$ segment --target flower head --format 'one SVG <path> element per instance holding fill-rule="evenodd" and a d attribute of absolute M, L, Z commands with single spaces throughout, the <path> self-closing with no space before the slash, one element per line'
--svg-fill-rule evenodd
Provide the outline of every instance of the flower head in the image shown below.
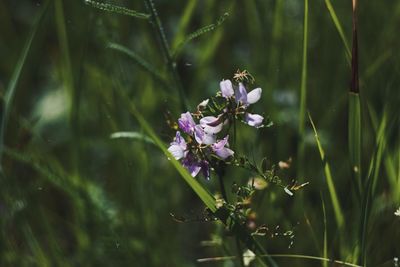
<path fill-rule="evenodd" d="M 395 213 L 395 216 L 399 216 L 400 218 L 400 207 L 395 211 L 394 215 Z"/>

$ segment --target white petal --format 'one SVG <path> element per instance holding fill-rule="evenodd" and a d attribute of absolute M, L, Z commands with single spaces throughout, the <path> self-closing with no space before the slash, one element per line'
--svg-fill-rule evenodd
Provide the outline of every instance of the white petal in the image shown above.
<path fill-rule="evenodd" d="M 261 126 L 264 118 L 260 115 L 256 114 L 246 113 L 245 116 L 245 120 L 250 126 L 257 127 Z"/>
<path fill-rule="evenodd" d="M 216 142 L 216 136 L 214 134 L 210 134 L 206 133 L 205 134 L 203 138 L 202 143 L 206 145 L 210 145 Z"/>
<path fill-rule="evenodd" d="M 235 152 L 230 149 L 225 147 L 222 148 L 217 150 L 215 150 L 215 154 L 220 157 L 220 158 L 224 160 L 229 157 L 233 155 L 234 153 Z"/>
<path fill-rule="evenodd" d="M 178 160 L 184 157 L 184 151 L 181 146 L 180 146 L 176 144 L 172 145 L 168 148 L 168 150 L 173 156 L 176 160 Z"/>
<path fill-rule="evenodd" d="M 247 94 L 247 100 L 248 104 L 253 104 L 257 102 L 261 97 L 262 90 L 261 88 L 257 88 L 253 90 Z"/>
<path fill-rule="evenodd" d="M 223 97 L 228 98 L 234 95 L 234 92 L 231 81 L 229 80 L 224 80 L 220 82 L 220 89 Z"/>
<path fill-rule="evenodd" d="M 220 124 L 214 127 L 208 126 L 206 126 L 204 127 L 204 131 L 209 134 L 215 134 L 219 133 L 222 129 L 222 126 L 224 125 Z"/>

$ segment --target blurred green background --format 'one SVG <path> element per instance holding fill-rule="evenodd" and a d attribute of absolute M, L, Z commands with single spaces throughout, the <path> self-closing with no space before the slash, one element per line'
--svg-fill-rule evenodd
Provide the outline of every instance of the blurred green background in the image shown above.
<path fill-rule="evenodd" d="M 254 201 L 258 225 L 267 224 L 272 230 L 278 225 L 282 231 L 295 230 L 294 244 L 286 237 L 260 237 L 260 242 L 270 253 L 311 255 L 356 262 L 360 248 L 359 233 L 362 229 L 362 207 L 357 200 L 350 170 L 347 145 L 348 96 L 350 71 L 345 47 L 327 7 L 330 1 L 310 1 L 308 10 L 307 81 L 307 110 L 312 116 L 331 167 L 333 179 L 345 217 L 345 229 L 336 225 L 323 167 L 312 131 L 307 118 L 303 138 L 298 133 L 303 46 L 304 1 L 280 0 L 213 1 L 209 0 L 170 1 L 156 0 L 155 4 L 172 52 L 193 31 L 216 22 L 226 13 L 230 14 L 216 29 L 188 42 L 177 56 L 175 81 L 164 57 L 156 31 L 147 20 L 103 11 L 88 5 L 82 0 L 56 1 L 0 0 L 0 93 L 3 118 L 4 144 L 0 185 L 0 266 L 240 266 L 238 261 L 230 260 L 197 264 L 197 258 L 236 255 L 234 242 L 218 223 L 176 223 L 169 213 L 192 218 L 201 217 L 204 206 L 156 146 L 141 139 L 109 139 L 112 132 L 125 131 L 144 132 L 131 112 L 129 98 L 167 146 L 174 134 L 166 122 L 165 113 L 175 121 L 183 111 L 176 79 L 180 80 L 184 97 L 192 111 L 200 101 L 215 94 L 221 80 L 231 78 L 237 69 L 248 70 L 256 79 L 255 86 L 263 88 L 262 98 L 255 110 L 268 115 L 275 122 L 273 127 L 256 131 L 245 126 L 238 128 L 238 150 L 259 162 L 265 156 L 271 164 L 292 158 L 292 167 L 281 174 L 287 184 L 293 179 L 311 183 L 292 197 L 273 185 L 256 194 Z M 359 61 L 362 121 L 362 162 L 366 174 L 371 160 L 380 147 L 374 189 L 369 200 L 369 219 L 365 229 L 368 266 L 394 266 L 394 257 L 400 257 L 400 218 L 393 214 L 400 205 L 400 122 L 399 117 L 400 89 L 400 1 L 364 1 L 359 2 Z M 331 3 L 343 28 L 345 39 L 351 40 L 351 0 L 336 0 Z M 228 169 L 225 184 L 246 184 L 252 173 Z M 324 266 L 322 262 L 300 259 L 278 258 L 279 266 Z M 111 3 L 144 13 L 148 12 L 143 1 L 116 0 Z M 217 179 L 197 179 L 212 192 L 219 191 Z M 116 49 L 119 44 L 134 52 L 130 56 Z M 303 160 L 298 161 L 298 145 L 304 144 Z M 326 226 L 324 222 L 323 202 L 326 208 Z M 381 146 L 377 145 L 377 136 L 382 136 Z M 9 90 L 16 92 L 10 99 Z"/>

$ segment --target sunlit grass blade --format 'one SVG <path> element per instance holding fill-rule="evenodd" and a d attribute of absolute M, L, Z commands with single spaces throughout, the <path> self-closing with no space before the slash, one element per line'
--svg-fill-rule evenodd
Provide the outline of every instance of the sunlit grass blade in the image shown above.
<path fill-rule="evenodd" d="M 337 196 L 335 185 L 332 176 L 330 166 L 327 160 L 318 135 L 317 130 L 312 119 L 310 114 L 308 114 L 309 119 L 311 123 L 315 135 L 315 139 L 317 144 L 321 159 L 323 163 L 324 167 L 324 172 L 325 174 L 329 192 L 335 215 L 335 219 L 339 228 L 343 226 L 344 224 L 344 217 L 342 209 L 339 200 Z"/>
<path fill-rule="evenodd" d="M 4 147 L 4 137 L 11 108 L 16 89 L 20 78 L 23 67 L 25 64 L 26 60 L 31 48 L 32 43 L 41 22 L 44 16 L 49 5 L 49 1 L 46 1 L 42 8 L 38 13 L 35 18 L 31 29 L 29 34 L 14 70 L 6 89 L 5 93 L 1 112 L 0 117 L 1 122 L 0 129 L 0 172 L 2 172 L 2 164 L 1 164 Z"/>
<path fill-rule="evenodd" d="M 106 46 L 109 48 L 122 53 L 128 56 L 135 61 L 136 64 L 151 75 L 154 79 L 167 88 L 170 88 L 169 84 L 165 81 L 164 77 L 158 72 L 154 66 L 153 66 L 139 55 L 135 52 L 122 45 L 114 43 L 110 43 Z"/>
<path fill-rule="evenodd" d="M 342 41 L 345 48 L 346 54 L 346 58 L 349 64 L 350 62 L 351 53 L 349 43 L 344 33 L 343 29 L 339 20 L 334 9 L 330 0 L 325 0 L 325 3 L 328 10 L 330 14 L 336 28 L 340 36 Z"/>
<path fill-rule="evenodd" d="M 111 139 L 118 139 L 123 138 L 134 139 L 142 141 L 153 144 L 155 144 L 153 140 L 149 137 L 141 133 L 137 132 L 114 132 L 116 133 L 112 133 L 110 136 Z"/>
<path fill-rule="evenodd" d="M 133 17 L 140 19 L 149 19 L 150 15 L 145 13 L 143 13 L 133 10 L 123 7 L 111 4 L 105 3 L 89 0 L 84 0 L 85 4 L 98 9 L 101 10 L 114 13 L 125 15 Z"/>
<path fill-rule="evenodd" d="M 177 58 L 185 45 L 192 40 L 197 38 L 205 34 L 214 30 L 224 22 L 229 15 L 229 13 L 224 13 L 216 22 L 209 25 L 203 27 L 188 35 L 177 47 L 173 54 L 173 58 Z"/>
<path fill-rule="evenodd" d="M 304 0 L 304 13 L 303 36 L 303 44 L 302 67 L 301 77 L 300 96 L 300 100 L 299 121 L 299 125 L 298 132 L 299 136 L 298 155 L 298 175 L 302 175 L 303 168 L 304 140 L 303 141 L 304 135 L 305 124 L 306 112 L 307 88 L 307 58 L 308 36 L 308 0 Z"/>

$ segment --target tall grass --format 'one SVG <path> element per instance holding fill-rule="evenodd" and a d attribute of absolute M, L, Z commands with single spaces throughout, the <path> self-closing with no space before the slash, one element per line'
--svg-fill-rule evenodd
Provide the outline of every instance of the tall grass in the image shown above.
<path fill-rule="evenodd" d="M 186 266 L 219 266 L 244 264 L 243 252 L 250 247 L 258 256 L 251 266 L 390 266 L 398 255 L 399 221 L 394 212 L 400 205 L 400 156 L 398 104 L 398 71 L 400 67 L 396 52 L 398 41 L 399 3 L 361 1 L 358 16 L 358 49 L 350 47 L 352 8 L 347 1 L 298 2 L 288 1 L 169 1 L 56 1 L 32 4 L 28 1 L 0 2 L 0 96 L 2 103 L 0 138 L 2 177 L 0 181 L 0 266 Z M 219 180 L 194 179 L 164 150 L 174 134 L 169 124 L 191 105 L 207 98 L 215 92 L 221 79 L 228 79 L 238 69 L 248 69 L 257 79 L 254 86 L 263 88 L 263 97 L 255 112 L 272 117 L 274 127 L 253 132 L 237 124 L 236 148 L 248 152 L 252 160 L 274 165 L 292 156 L 296 166 L 276 171 L 288 185 L 294 177 L 311 182 L 292 197 L 270 185 L 263 191 L 255 193 L 252 204 L 254 224 L 269 228 L 265 235 L 252 236 L 243 224 L 227 230 L 225 226 L 234 224 L 230 215 L 219 213 L 213 192 L 219 191 Z M 232 184 L 246 184 L 252 175 L 229 166 L 223 180 L 229 199 L 235 199 L 230 190 Z M 205 222 L 205 209 L 215 212 L 221 220 Z M 294 229 L 293 239 L 280 233 Z M 174 219 L 183 217 L 186 223 L 177 223 Z M 307 109 L 313 117 L 307 120 Z"/>

